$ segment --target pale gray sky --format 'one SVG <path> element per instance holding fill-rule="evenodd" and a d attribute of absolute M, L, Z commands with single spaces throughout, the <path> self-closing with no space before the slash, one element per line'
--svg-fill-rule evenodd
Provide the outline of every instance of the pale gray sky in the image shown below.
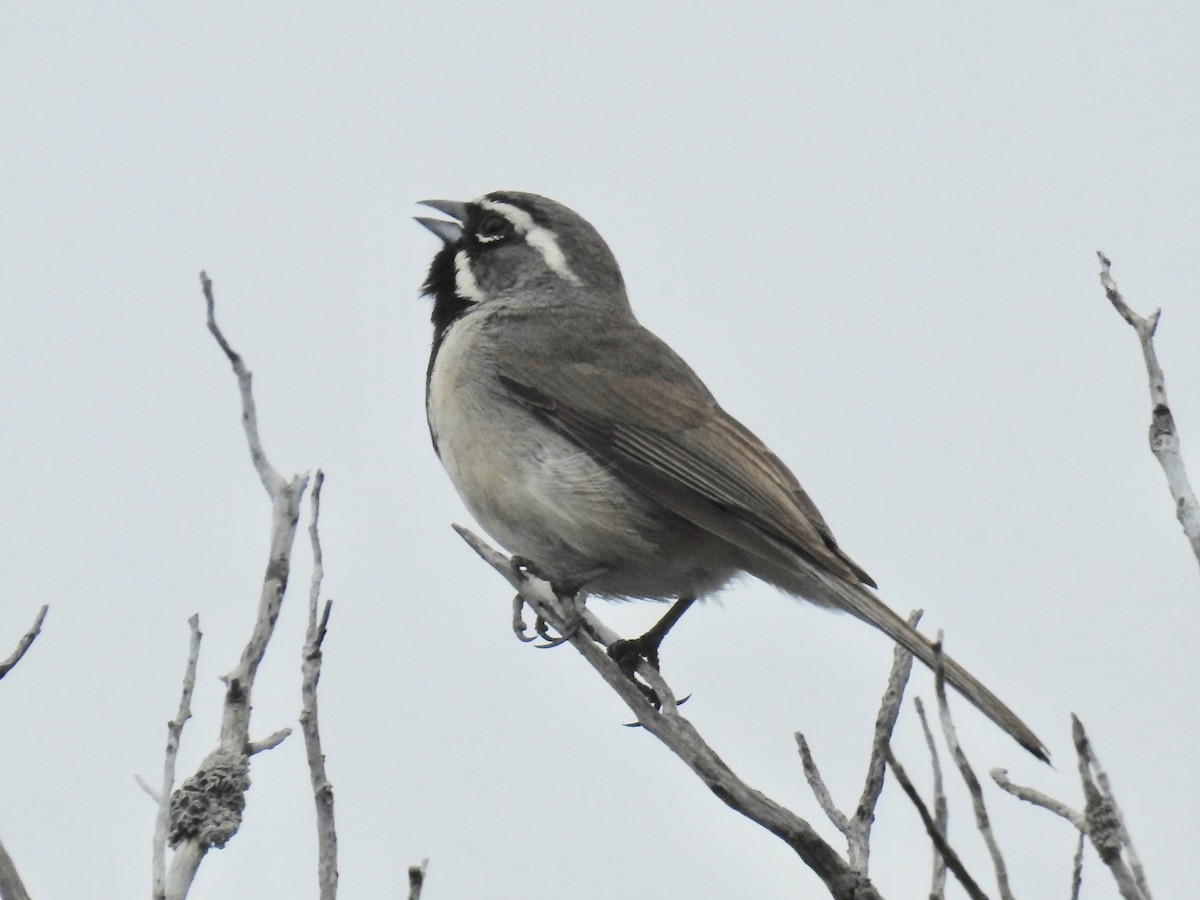
<path fill-rule="evenodd" d="M 0 834 L 37 897 L 146 897 L 154 810 L 131 776 L 156 779 L 184 664 L 188 615 L 199 611 L 206 639 L 179 771 L 188 773 L 216 741 L 220 685 L 247 634 L 265 558 L 269 508 L 245 452 L 232 374 L 204 327 L 197 271 L 213 275 L 224 329 L 253 368 L 266 448 L 281 471 L 325 467 L 326 592 L 337 601 L 322 685 L 323 730 L 336 794 L 344 897 L 396 897 L 407 864 L 432 858 L 426 898 L 821 897 L 821 886 L 778 840 L 730 813 L 647 734 L 621 727 L 630 714 L 570 650 L 533 651 L 508 631 L 510 590 L 449 529 L 467 516 L 430 449 L 422 405 L 429 308 L 416 294 L 437 240 L 410 220 L 422 197 L 470 198 L 499 187 L 546 193 L 588 216 L 615 249 L 640 317 L 686 356 L 721 400 L 787 461 L 894 608 L 921 606 L 952 649 L 1050 743 L 1058 770 L 1042 767 L 962 703 L 959 729 L 973 759 L 1078 804 L 1067 716 L 1081 714 L 1112 777 L 1157 894 L 1183 897 L 1196 882 L 1198 575 L 1145 439 L 1149 408 L 1135 336 L 1103 300 L 1093 251 L 1105 249 L 1134 308 L 1164 307 L 1158 345 L 1185 445 L 1200 478 L 1200 316 L 1194 272 L 1200 203 L 1200 9 L 1189 3 L 870 4 L 866 3 L 353 4 L 9 4 L 0 27 L 0 276 L 6 532 L 0 544 L 0 656 L 48 601 L 46 633 L 0 689 Z M 800 775 L 791 732 L 805 731 L 839 801 L 853 802 L 891 649 L 865 627 L 745 582 L 686 618 L 664 648 L 666 676 L 692 699 L 685 711 L 737 772 L 829 833 Z M 312 897 L 315 837 L 300 740 L 255 759 L 243 831 L 203 865 L 194 898 Z M 1074 837 L 1063 823 L 991 791 L 992 810 L 1019 897 L 1067 897 Z M 888 897 L 920 897 L 927 888 L 928 852 L 910 805 L 891 786 L 879 812 L 872 871 Z M 261 736 L 296 719 L 304 592 L 291 593 L 256 690 L 254 731 Z M 957 789 L 951 838 L 979 875 L 986 859 Z M 927 789 L 925 757 L 911 708 L 899 728 L 897 751 Z M 633 635 L 660 610 L 634 605 L 599 610 L 616 629 Z M 1117 896 L 1089 851 L 1085 898 Z M 932 678 L 920 671 L 912 687 L 930 699 Z"/>

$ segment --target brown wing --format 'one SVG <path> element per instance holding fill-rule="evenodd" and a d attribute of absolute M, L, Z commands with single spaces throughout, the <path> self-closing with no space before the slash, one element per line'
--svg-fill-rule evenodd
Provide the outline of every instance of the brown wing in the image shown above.
<path fill-rule="evenodd" d="M 622 321 L 584 311 L 559 310 L 553 314 L 509 313 L 504 324 L 505 343 L 497 358 L 499 375 L 508 388 L 556 428 L 673 511 L 754 553 L 778 563 L 790 551 L 851 583 L 874 584 L 866 573 L 839 549 L 825 521 L 789 470 L 755 435 L 722 410 L 692 370 L 660 340 L 632 320 Z M 552 360 L 542 350 L 548 337 L 556 345 Z M 535 346 L 530 339 L 535 332 L 541 338 Z"/>
<path fill-rule="evenodd" d="M 556 428 L 668 508 L 777 567 L 795 570 L 797 554 L 829 575 L 827 590 L 806 599 L 833 604 L 884 632 L 934 668 L 941 662 L 948 680 L 974 704 L 1040 759 L 1049 758 L 1039 738 L 997 697 L 953 659 L 946 656 L 859 583 L 875 586 L 868 576 L 838 548 L 824 520 L 788 469 L 750 432 L 721 409 L 690 368 L 656 337 L 633 321 L 621 322 L 586 311 L 560 309 L 538 320 L 533 312 L 507 313 L 503 346 L 495 355 L 499 376 L 511 391 Z M 552 359 L 541 350 L 550 341 L 556 346 Z"/>

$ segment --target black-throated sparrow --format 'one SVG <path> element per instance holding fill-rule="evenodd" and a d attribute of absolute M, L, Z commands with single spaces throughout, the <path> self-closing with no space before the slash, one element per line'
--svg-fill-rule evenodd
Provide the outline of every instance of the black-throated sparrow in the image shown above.
<path fill-rule="evenodd" d="M 500 191 L 471 202 L 422 201 L 456 221 L 417 218 L 444 242 L 429 271 L 423 292 L 433 297 L 434 342 L 427 372 L 427 413 L 434 447 L 463 500 L 478 522 L 508 550 L 530 561 L 558 589 L 612 597 L 678 601 L 670 614 L 647 635 L 650 655 L 670 624 L 692 600 L 714 592 L 745 571 L 795 596 L 849 613 L 875 627 L 933 666 L 935 647 L 871 593 L 876 584 L 838 545 L 820 513 L 789 470 L 762 442 L 721 408 L 691 368 L 661 340 L 638 323 L 631 310 L 617 261 L 591 224 L 559 203 L 534 194 Z M 953 659 L 942 657 L 946 677 L 963 695 L 1037 757 L 1048 759 L 1043 743 L 1005 704 Z"/>

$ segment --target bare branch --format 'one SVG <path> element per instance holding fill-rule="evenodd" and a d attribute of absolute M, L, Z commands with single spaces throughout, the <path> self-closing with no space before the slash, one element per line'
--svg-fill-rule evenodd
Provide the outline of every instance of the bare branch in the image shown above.
<path fill-rule="evenodd" d="M 1 842 L 0 845 L 0 900 L 29 900 L 29 896 L 19 875 L 14 862 Z M 0 678 L 2 678 L 18 664 L 40 632 L 48 611 L 48 605 L 42 605 L 31 627 L 21 638 L 12 654 L 0 664 Z"/>
<path fill-rule="evenodd" d="M 6 659 L 0 663 L 0 680 L 21 660 L 40 632 L 48 611 L 48 605 L 43 605 L 36 616 L 33 624 L 27 632 L 21 638 L 12 654 Z"/>
<path fill-rule="evenodd" d="M 161 801 L 161 797 L 159 792 L 153 788 L 139 775 L 135 773 L 134 775 L 135 783 L 154 801 L 157 806 Z"/>
<path fill-rule="evenodd" d="M 409 888 L 408 900 L 419 900 L 425 880 L 429 861 L 427 857 L 418 865 L 410 866 L 408 870 Z"/>
<path fill-rule="evenodd" d="M 308 604 L 308 621 L 302 659 L 302 710 L 300 717 L 316 810 L 318 845 L 318 881 L 321 900 L 332 900 L 336 897 L 338 880 L 337 859 L 337 838 L 334 821 L 334 792 L 326 772 L 319 727 L 317 690 L 322 666 L 322 647 L 327 631 L 332 602 L 326 601 L 322 614 L 318 617 L 320 592 L 323 579 L 323 558 L 319 535 L 320 498 L 324 480 L 324 472 L 317 470 L 310 501 L 312 511 L 309 532 L 313 561 Z"/>
<path fill-rule="evenodd" d="M 898 644 L 894 649 L 894 657 L 887 684 L 876 719 L 872 748 L 863 790 L 851 822 L 848 837 L 848 854 L 850 864 L 864 873 L 868 870 L 870 833 L 875 816 L 875 809 L 883 788 L 886 769 L 886 751 L 898 718 L 905 689 L 911 672 L 913 656 Z M 910 612 L 907 622 L 915 628 L 924 612 L 918 609 Z"/>
<path fill-rule="evenodd" d="M 1161 310 L 1156 308 L 1147 318 L 1141 317 L 1127 305 L 1111 275 L 1111 262 L 1103 252 L 1097 252 L 1101 267 L 1100 280 L 1108 298 L 1118 312 L 1135 330 L 1141 346 L 1148 375 L 1152 409 L 1152 420 L 1149 432 L 1150 447 L 1164 471 L 1175 506 L 1177 517 L 1199 563 L 1200 561 L 1200 507 L 1187 475 L 1180 448 L 1180 442 L 1171 410 L 1167 401 L 1164 374 L 1158 362 L 1153 341 Z"/>
<path fill-rule="evenodd" d="M 1082 724 L 1074 714 L 1072 720 L 1072 732 L 1078 760 L 1078 767 L 1085 798 L 1085 817 L 1088 834 L 1101 859 L 1109 868 L 1124 900 L 1149 900 L 1150 895 L 1144 874 L 1132 851 L 1132 843 L 1105 776 L 1101 785 L 1096 785 L 1102 774 Z M 1129 864 L 1122 856 L 1122 848 L 1130 858 Z"/>
<path fill-rule="evenodd" d="M 942 833 L 901 765 L 895 758 L 889 746 L 885 751 L 886 759 L 898 782 L 917 810 L 928 835 L 944 858 L 948 866 L 972 900 L 987 900 L 987 896 L 968 873 L 965 867 Z"/>
<path fill-rule="evenodd" d="M 13 861 L 1 842 L 0 845 L 0 900 L 30 900 L 30 896 L 26 890 Z"/>
<path fill-rule="evenodd" d="M 161 789 L 154 793 L 147 785 L 143 784 L 145 790 L 156 798 L 158 805 L 153 840 L 152 863 L 153 897 L 158 900 L 166 897 L 166 851 L 168 836 L 171 798 L 174 786 L 176 763 L 183 727 L 191 715 L 190 702 L 194 690 L 202 633 L 199 627 L 199 617 L 194 613 L 188 620 L 190 632 L 189 645 L 182 685 L 180 702 L 175 717 L 167 723 L 167 741 L 164 759 Z"/>
<path fill-rule="evenodd" d="M 1063 803 L 1035 789 L 1015 784 L 1008 779 L 1007 770 L 1000 768 L 991 769 L 991 776 L 998 786 L 1007 792 L 1020 799 L 1041 807 L 1067 820 L 1082 833 L 1086 834 L 1086 824 L 1084 816 Z"/>
<path fill-rule="evenodd" d="M 829 791 L 820 774 L 804 735 L 797 731 L 794 736 L 801 759 L 802 770 L 818 804 L 834 826 L 846 837 L 850 834 L 850 822 L 846 815 L 838 809 Z"/>
<path fill-rule="evenodd" d="M 171 798 L 168 841 L 175 849 L 166 880 L 166 900 L 179 900 L 186 895 L 202 859 L 210 847 L 221 847 L 239 828 L 248 778 L 249 756 L 254 747 L 249 736 L 252 686 L 279 614 L 290 571 L 290 557 L 299 516 L 299 505 L 309 479 L 301 474 L 286 482 L 267 460 L 259 435 L 256 410 L 251 388 L 253 377 L 216 324 L 212 281 L 202 272 L 200 278 L 206 302 L 208 327 L 230 363 L 237 378 L 242 402 L 242 419 L 252 461 L 270 499 L 273 512 L 269 555 L 254 627 L 237 665 L 223 679 L 227 688 L 218 745 Z M 270 739 L 256 746 L 263 749 Z"/>
<path fill-rule="evenodd" d="M 275 731 L 266 737 L 257 741 L 251 741 L 247 746 L 247 756 L 252 756 L 274 748 L 283 742 L 292 732 L 291 727 L 285 727 Z"/>
<path fill-rule="evenodd" d="M 1003 857 L 991 827 L 983 797 L 981 785 L 958 741 L 946 696 L 941 635 L 940 631 L 935 644 L 935 689 L 938 703 L 939 715 L 945 741 L 971 797 L 977 827 L 983 837 L 992 859 L 999 891 L 1003 900 L 1014 900 L 1008 881 L 1007 870 Z"/>
<path fill-rule="evenodd" d="M 1072 885 L 1071 900 L 1079 900 L 1082 882 L 1082 872 L 1086 834 L 1084 830 L 1080 830 L 1078 835 L 1072 870 Z"/>
<path fill-rule="evenodd" d="M 630 707 L 641 726 L 660 740 L 690 768 L 721 801 L 784 840 L 825 884 L 833 898 L 874 900 L 880 896 L 866 876 L 850 867 L 818 834 L 809 823 L 743 782 L 703 739 L 690 722 L 679 713 L 674 697 L 659 673 L 643 661 L 637 669 L 662 702 L 661 709 L 654 706 L 640 687 L 624 674 L 603 648 L 619 638 L 580 603 L 558 599 L 549 584 L 514 566 L 510 560 L 467 529 L 456 525 L 455 529 L 483 559 L 515 587 L 535 612 L 568 641 Z"/>
<path fill-rule="evenodd" d="M 870 833 L 878 800 L 882 791 L 886 769 L 886 760 L 884 752 L 895 726 L 912 664 L 912 654 L 897 644 L 894 650 L 893 663 L 877 715 L 873 740 L 864 787 L 853 817 L 849 818 L 837 808 L 820 774 L 804 736 L 798 731 L 795 736 L 805 777 L 819 804 L 830 820 L 847 839 L 848 861 L 851 867 L 864 874 L 868 872 Z M 910 625 L 915 626 L 919 621 L 923 611 L 913 610 L 908 619 Z"/>
<path fill-rule="evenodd" d="M 1129 865 L 1139 888 L 1144 896 L 1149 897 L 1149 889 L 1145 874 L 1130 833 L 1126 827 L 1124 817 L 1111 786 L 1107 773 L 1101 766 L 1095 751 L 1083 730 L 1081 721 L 1078 727 L 1081 736 L 1086 743 L 1090 755 L 1092 771 L 1096 778 L 1097 784 L 1116 816 Z"/>
<path fill-rule="evenodd" d="M 252 373 L 247 369 L 241 356 L 234 351 L 217 324 L 215 318 L 215 302 L 211 279 L 202 271 L 200 277 L 206 303 L 207 326 L 229 361 L 237 378 L 243 407 L 243 424 L 253 463 L 268 494 L 273 498 L 285 490 L 286 484 L 281 476 L 267 461 L 258 431 L 256 408 L 252 392 Z"/>
<path fill-rule="evenodd" d="M 943 837 L 948 836 L 948 809 L 938 751 L 921 699 L 915 696 L 914 703 L 930 755 L 933 781 L 933 818 L 935 826 Z M 930 893 L 931 900 L 940 900 L 944 897 L 947 871 L 945 860 L 935 843 L 933 857 L 933 868 Z"/>

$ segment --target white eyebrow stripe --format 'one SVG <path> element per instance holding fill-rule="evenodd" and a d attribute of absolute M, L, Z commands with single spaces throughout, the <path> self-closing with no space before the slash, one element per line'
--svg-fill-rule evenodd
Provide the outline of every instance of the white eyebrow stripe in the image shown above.
<path fill-rule="evenodd" d="M 476 279 L 470 266 L 470 262 L 465 250 L 459 250 L 455 255 L 454 261 L 455 265 L 455 292 L 461 299 L 474 303 L 478 303 L 484 300 L 485 296 Z"/>
<path fill-rule="evenodd" d="M 475 201 L 480 207 L 505 216 L 524 237 L 527 243 L 540 253 L 549 268 L 561 277 L 575 285 L 581 285 L 582 281 L 571 269 L 558 243 L 556 236 L 551 230 L 537 224 L 526 211 L 514 205 L 485 198 Z"/>

